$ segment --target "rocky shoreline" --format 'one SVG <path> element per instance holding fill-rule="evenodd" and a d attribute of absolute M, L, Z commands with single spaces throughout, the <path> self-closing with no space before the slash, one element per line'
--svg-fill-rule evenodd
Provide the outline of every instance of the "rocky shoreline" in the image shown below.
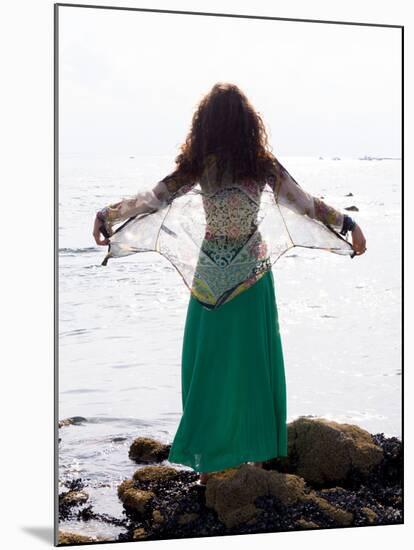
<path fill-rule="evenodd" d="M 288 424 L 288 456 L 265 461 L 262 468 L 247 464 L 213 473 L 204 486 L 197 483 L 198 473 L 165 465 L 170 446 L 146 437 L 136 437 L 129 449 L 129 458 L 139 466 L 130 480 L 126 479 L 117 487 L 117 494 L 124 507 L 124 518 L 119 519 L 95 513 L 89 503 L 87 488 L 81 480 L 74 480 L 65 492 L 59 495 L 59 518 L 63 520 L 72 518 L 85 521 L 93 519 L 123 527 L 125 531 L 112 541 L 154 540 L 330 528 L 399 524 L 403 524 L 403 448 L 401 440 L 395 437 L 386 438 L 383 434 L 372 434 L 355 425 L 340 423 L 312 416 L 302 416 Z M 110 539 L 86 536 L 59 530 L 59 545 L 88 544 Z M 59 422 L 60 427 L 70 425 L 71 419 Z"/>

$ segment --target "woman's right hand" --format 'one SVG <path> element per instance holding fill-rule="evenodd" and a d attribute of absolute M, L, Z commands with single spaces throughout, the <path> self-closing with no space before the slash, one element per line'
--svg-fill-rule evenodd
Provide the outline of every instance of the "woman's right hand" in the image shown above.
<path fill-rule="evenodd" d="M 356 255 L 360 255 L 366 252 L 366 241 L 363 233 L 361 229 L 357 223 L 352 231 L 352 245 Z"/>
<path fill-rule="evenodd" d="M 110 241 L 102 235 L 101 228 L 103 222 L 96 216 L 94 221 L 93 234 L 96 244 L 101 245 L 108 245 Z"/>

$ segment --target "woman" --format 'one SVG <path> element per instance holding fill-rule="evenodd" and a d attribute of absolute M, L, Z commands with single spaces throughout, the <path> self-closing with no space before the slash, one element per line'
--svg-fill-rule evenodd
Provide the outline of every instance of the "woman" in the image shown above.
<path fill-rule="evenodd" d="M 200 102 L 193 116 L 192 127 L 176 159 L 177 168 L 156 184 L 154 188 L 105 207 L 96 214 L 93 233 L 97 245 L 110 245 L 109 258 L 145 250 L 136 244 L 143 240 L 144 216 L 151 221 L 162 211 L 193 193 L 195 202 L 201 197 L 193 191 L 197 183 L 201 189 L 203 221 L 195 222 L 186 203 L 187 220 L 177 223 L 170 210 L 169 217 L 158 221 L 157 239 L 146 250 L 169 250 L 165 254 L 178 268 L 191 291 L 187 312 L 182 351 L 182 416 L 168 456 L 171 462 L 187 465 L 200 472 L 199 483 L 205 484 L 212 472 L 250 462 L 260 467 L 266 459 L 287 455 L 286 389 L 283 353 L 279 327 L 271 257 L 278 257 L 291 246 L 306 246 L 359 255 L 366 251 L 364 234 L 354 220 L 303 190 L 270 151 L 263 121 L 241 90 L 234 84 L 217 83 Z M 284 224 L 270 226 L 270 233 L 282 235 L 278 244 L 269 246 L 260 227 L 259 212 L 267 189 L 274 199 L 271 212 L 280 214 Z M 127 231 L 113 232 L 112 226 L 121 222 L 129 223 Z M 282 215 L 284 207 L 297 216 L 293 221 Z M 343 235 L 352 230 L 352 247 L 334 228 Z M 192 262 L 191 246 L 197 251 L 196 263 Z M 198 231 L 202 236 L 200 247 L 194 235 Z M 173 229 L 187 223 L 181 234 Z M 303 222 L 302 234 L 298 229 L 298 219 Z"/>

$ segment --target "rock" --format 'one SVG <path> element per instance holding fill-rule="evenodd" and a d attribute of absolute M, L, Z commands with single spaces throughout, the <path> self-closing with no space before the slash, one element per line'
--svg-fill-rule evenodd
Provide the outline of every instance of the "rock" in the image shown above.
<path fill-rule="evenodd" d="M 84 503 L 89 499 L 89 495 L 86 492 L 82 491 L 71 490 L 59 495 L 59 504 L 65 506 L 77 506 Z"/>
<path fill-rule="evenodd" d="M 294 502 L 297 498 L 297 491 L 305 482 L 298 480 L 292 480 L 297 476 L 268 471 L 245 464 L 237 468 L 231 468 L 219 473 L 213 473 L 209 478 L 206 485 L 206 506 L 215 510 L 220 520 L 229 528 L 254 519 L 259 511 L 254 504 L 256 497 L 275 493 L 284 502 Z"/>
<path fill-rule="evenodd" d="M 104 541 L 109 539 L 101 538 L 83 535 L 76 533 L 64 531 L 59 530 L 58 535 L 58 545 L 75 545 L 93 542 Z"/>
<path fill-rule="evenodd" d="M 336 494 L 338 490 L 344 490 L 340 487 L 332 487 L 328 488 L 325 488 L 321 489 L 320 493 L 323 495 L 325 495 Z"/>
<path fill-rule="evenodd" d="M 362 507 L 361 509 L 367 517 L 368 521 L 369 524 L 373 524 L 376 523 L 378 515 L 371 509 L 368 507 Z"/>
<path fill-rule="evenodd" d="M 144 513 L 147 505 L 150 500 L 155 496 L 153 492 L 132 488 L 126 490 L 123 494 L 121 499 L 125 507 L 131 508 L 135 511 L 140 513 Z"/>
<path fill-rule="evenodd" d="M 134 487 L 134 483 L 132 479 L 125 479 L 125 480 L 121 482 L 121 483 L 118 487 L 117 492 L 119 499 L 122 500 L 123 496 L 124 493 L 129 489 Z"/>
<path fill-rule="evenodd" d="M 258 511 L 254 504 L 255 497 L 267 494 L 268 490 L 268 478 L 265 471 L 255 467 L 246 464 L 236 468 L 231 468 L 218 473 L 213 473 L 208 479 L 206 485 L 205 499 L 206 506 L 215 510 L 218 516 L 219 520 L 229 528 L 248 521 L 255 517 Z"/>
<path fill-rule="evenodd" d="M 379 471 L 380 479 L 384 482 L 392 485 L 399 484 L 403 478 L 404 459 L 403 458 L 403 448 L 402 441 L 395 437 L 386 438 L 383 433 L 373 435 L 374 442 L 383 449 L 384 459 L 380 466 Z"/>
<path fill-rule="evenodd" d="M 310 416 L 299 418 L 288 425 L 288 456 L 264 461 L 263 468 L 247 464 L 212 473 L 205 487 L 197 483 L 198 475 L 195 471 L 156 464 L 138 466 L 131 479 L 124 480 L 118 487 L 118 494 L 124 505 L 127 533 L 119 534 L 120 540 L 152 540 L 195 537 L 311 529 L 323 529 L 339 526 L 386 525 L 402 523 L 402 493 L 403 453 L 401 441 L 396 438 L 387 438 L 382 434 L 372 435 L 359 427 Z M 80 491 L 83 487 L 74 482 L 68 489 Z"/>
<path fill-rule="evenodd" d="M 142 528 L 138 528 L 134 529 L 133 534 L 133 540 L 141 540 L 147 538 L 147 534 L 144 528 L 140 527 Z"/>
<path fill-rule="evenodd" d="M 121 443 L 127 440 L 127 438 L 122 436 L 116 436 L 111 439 L 111 441 L 114 443 Z"/>
<path fill-rule="evenodd" d="M 133 480 L 141 482 L 154 482 L 173 478 L 179 475 L 179 471 L 172 467 L 166 466 L 147 466 L 139 469 L 134 472 L 133 476 Z"/>
<path fill-rule="evenodd" d="M 199 515 L 198 513 L 185 513 L 178 516 L 177 521 L 180 525 L 187 524 L 198 519 Z"/>
<path fill-rule="evenodd" d="M 320 418 L 312 418 L 303 416 L 288 424 L 288 441 L 289 467 L 298 475 L 303 478 L 309 483 L 317 485 L 332 484 L 345 481 L 352 470 L 367 474 L 383 460 L 383 451 L 374 441 L 370 433 L 355 425 L 340 423 Z"/>
<path fill-rule="evenodd" d="M 161 523 L 163 522 L 165 518 L 164 517 L 158 509 L 157 509 L 152 512 L 152 517 L 154 522 L 157 523 Z"/>
<path fill-rule="evenodd" d="M 319 509 L 334 521 L 336 526 L 348 526 L 352 525 L 354 519 L 354 515 L 352 513 L 333 505 L 323 498 L 318 496 L 312 491 L 309 495 L 305 495 L 304 500 L 307 500 L 317 505 Z"/>
<path fill-rule="evenodd" d="M 337 526 L 351 525 L 353 521 L 353 514 L 331 504 L 313 491 L 307 492 L 305 480 L 298 476 L 264 469 L 245 464 L 237 468 L 232 468 L 218 474 L 213 474 L 208 480 L 206 486 L 206 506 L 215 510 L 219 519 L 229 529 L 245 523 L 252 523 L 262 511 L 256 507 L 255 502 L 257 497 L 268 495 L 274 496 L 283 506 L 288 507 L 300 502 L 310 502 L 318 507 L 320 511 L 333 520 Z"/>
<path fill-rule="evenodd" d="M 169 451 L 171 446 L 162 443 L 154 439 L 146 437 L 138 437 L 132 443 L 129 450 L 129 457 L 136 462 L 149 463 L 160 462 L 168 458 Z"/>
<path fill-rule="evenodd" d="M 142 514 L 146 511 L 146 506 L 152 499 L 155 496 L 153 492 L 135 488 L 133 480 L 128 479 L 123 481 L 118 487 L 118 496 L 123 504 L 126 508 L 130 508 Z"/>
<path fill-rule="evenodd" d="M 79 416 L 75 416 L 62 420 L 60 420 L 58 424 L 59 424 L 59 428 L 63 427 L 64 426 L 75 425 L 79 425 L 85 422 L 86 422 L 86 418 Z"/>
<path fill-rule="evenodd" d="M 321 527 L 316 523 L 312 521 L 309 521 L 303 518 L 300 518 L 300 519 L 296 521 L 295 526 L 301 529 L 313 529 Z"/>
<path fill-rule="evenodd" d="M 344 196 L 353 196 L 353 194 L 354 193 L 350 192 L 349 193 Z"/>
<path fill-rule="evenodd" d="M 124 506 L 142 514 L 146 511 L 146 506 L 152 499 L 156 495 L 151 491 L 146 491 L 142 489 L 137 489 L 134 487 L 126 487 L 120 492 L 118 486 L 118 494 L 121 501 Z"/>
<path fill-rule="evenodd" d="M 269 471 L 270 478 L 269 481 L 269 493 L 278 498 L 283 505 L 288 506 L 296 503 L 297 501 L 302 500 L 305 492 L 305 483 L 304 479 L 298 476 L 290 474 L 284 474 L 274 471 Z"/>
<path fill-rule="evenodd" d="M 173 467 L 153 465 L 140 468 L 133 474 L 133 478 L 124 480 L 118 487 L 118 496 L 126 508 L 129 508 L 142 514 L 148 510 L 147 505 L 155 496 L 157 487 L 162 486 L 165 482 L 178 476 L 181 473 Z"/>
<path fill-rule="evenodd" d="M 353 205 L 352 206 L 346 207 L 343 209 L 350 211 L 359 211 L 359 208 L 357 206 Z"/>

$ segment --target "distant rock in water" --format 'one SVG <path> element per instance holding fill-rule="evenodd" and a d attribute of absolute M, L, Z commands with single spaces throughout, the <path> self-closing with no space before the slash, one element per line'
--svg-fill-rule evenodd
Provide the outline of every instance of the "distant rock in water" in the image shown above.
<path fill-rule="evenodd" d="M 357 206 L 353 205 L 352 206 L 346 207 L 343 209 L 350 211 L 359 211 L 359 208 Z"/>
<path fill-rule="evenodd" d="M 63 427 L 64 426 L 75 425 L 79 425 L 85 422 L 87 422 L 86 418 L 79 416 L 75 416 L 62 420 L 59 421 L 59 428 Z"/>
<path fill-rule="evenodd" d="M 67 515 L 69 508 L 80 505 L 84 503 L 89 500 L 89 495 L 83 490 L 85 486 L 84 482 L 79 478 L 66 482 L 67 488 L 68 486 L 68 491 L 59 494 L 59 504 L 60 514 Z"/>
<path fill-rule="evenodd" d="M 374 157 L 366 155 L 365 155 L 362 157 L 357 158 L 360 160 L 383 160 L 387 159 L 388 160 L 392 158 L 388 157 Z"/>
<path fill-rule="evenodd" d="M 129 457 L 136 462 L 147 463 L 156 463 L 167 459 L 171 446 L 161 443 L 154 439 L 146 437 L 138 437 L 132 443 L 129 450 Z"/>
<path fill-rule="evenodd" d="M 89 499 L 89 495 L 83 491 L 69 491 L 60 495 L 59 496 L 59 504 L 63 506 L 77 506 L 84 503 Z"/>
<path fill-rule="evenodd" d="M 354 193 L 350 192 L 349 193 L 344 196 L 353 196 L 353 194 Z"/>

